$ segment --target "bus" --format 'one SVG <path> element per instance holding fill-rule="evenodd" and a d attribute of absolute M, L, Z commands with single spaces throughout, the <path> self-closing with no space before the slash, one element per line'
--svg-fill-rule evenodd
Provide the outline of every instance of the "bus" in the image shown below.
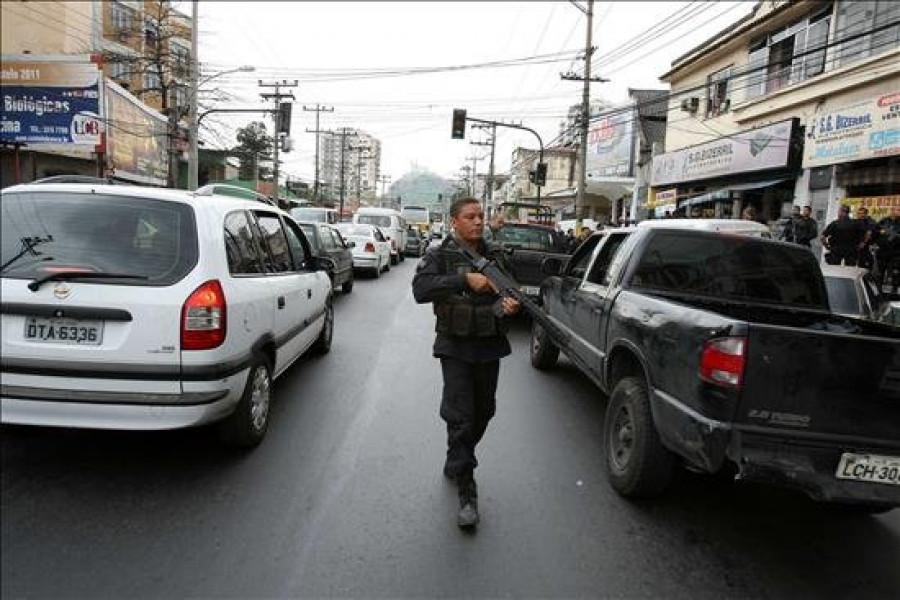
<path fill-rule="evenodd" d="M 400 214 L 407 224 L 416 228 L 424 236 L 430 236 L 431 220 L 431 216 L 430 212 L 426 207 L 422 206 L 407 205 L 401 208 Z"/>

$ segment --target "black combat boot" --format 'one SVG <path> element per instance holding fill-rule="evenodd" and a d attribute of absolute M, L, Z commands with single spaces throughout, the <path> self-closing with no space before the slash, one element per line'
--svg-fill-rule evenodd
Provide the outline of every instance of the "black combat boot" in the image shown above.
<path fill-rule="evenodd" d="M 458 493 L 460 505 L 458 516 L 458 526 L 462 529 L 467 530 L 474 529 L 480 520 L 477 505 L 477 489 L 475 481 L 471 474 L 467 474 L 458 476 L 457 481 L 459 488 Z"/>

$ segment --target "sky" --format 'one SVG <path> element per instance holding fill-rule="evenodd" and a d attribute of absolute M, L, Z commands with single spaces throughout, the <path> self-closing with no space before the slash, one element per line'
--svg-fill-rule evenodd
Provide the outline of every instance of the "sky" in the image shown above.
<path fill-rule="evenodd" d="M 582 82 L 561 80 L 562 72 L 582 73 L 587 20 L 576 5 L 565 0 L 516 2 L 210 2 L 199 2 L 201 89 L 222 91 L 211 105 L 208 94 L 201 94 L 201 102 L 220 108 L 264 108 L 260 82 L 297 81 L 291 131 L 295 150 L 283 156 L 283 173 L 309 181 L 314 177 L 315 134 L 315 114 L 300 109 L 320 105 L 335 109 L 320 114 L 320 128 L 357 127 L 382 140 L 381 171 L 395 181 L 414 168 L 426 169 L 448 178 L 456 178 L 468 158 L 487 156 L 491 147 L 471 145 L 470 141 L 486 141 L 486 132 L 468 129 L 465 140 L 450 139 L 452 109 L 465 108 L 469 117 L 520 123 L 538 131 L 547 146 L 555 139 L 569 106 L 581 102 Z M 658 78 L 670 68 L 672 61 L 751 12 L 755 2 L 616 2 L 595 2 L 593 35 L 595 75 L 610 79 L 605 83 L 592 83 L 592 98 L 620 104 L 628 101 L 628 88 L 668 89 Z M 206 118 L 216 133 L 201 134 L 208 147 L 232 147 L 236 128 L 267 117 L 232 113 Z M 536 138 L 527 132 L 499 127 L 495 152 L 496 172 L 508 171 L 514 147 L 536 148 Z M 219 73 L 246 65 L 255 67 L 255 72 Z M 487 158 L 476 163 L 479 172 L 487 171 Z M 181 2 L 179 8 L 190 15 L 190 2 Z"/>

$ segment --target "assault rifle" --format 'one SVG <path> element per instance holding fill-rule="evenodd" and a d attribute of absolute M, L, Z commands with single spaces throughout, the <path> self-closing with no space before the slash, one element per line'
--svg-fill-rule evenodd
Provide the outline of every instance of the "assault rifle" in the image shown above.
<path fill-rule="evenodd" d="M 461 253 L 470 263 L 475 270 L 483 275 L 497 288 L 499 295 L 517 300 L 523 309 L 536 321 L 542 326 L 556 345 L 562 348 L 570 347 L 571 336 L 555 324 L 541 307 L 520 291 L 517 283 L 512 279 L 495 263 L 479 254 L 468 246 L 457 241 L 456 245 Z"/>

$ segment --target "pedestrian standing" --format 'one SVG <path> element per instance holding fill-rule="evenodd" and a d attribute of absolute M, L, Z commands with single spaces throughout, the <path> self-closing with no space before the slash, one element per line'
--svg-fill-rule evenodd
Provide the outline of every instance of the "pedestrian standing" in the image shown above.
<path fill-rule="evenodd" d="M 878 224 L 869 216 L 868 209 L 863 206 L 857 207 L 857 214 L 856 219 L 863 231 L 863 238 L 858 249 L 858 266 L 871 270 L 874 265 L 874 257 L 871 246 L 877 236 Z"/>
<path fill-rule="evenodd" d="M 877 222 L 877 234 L 873 235 L 874 242 L 877 246 L 875 272 L 874 276 L 880 292 L 882 292 L 887 273 L 891 272 L 891 288 L 890 293 L 896 293 L 899 284 L 898 277 L 900 273 L 900 207 L 896 206 L 891 209 L 891 215 Z"/>
<path fill-rule="evenodd" d="M 512 298 L 499 296 L 495 288 L 484 275 L 476 272 L 458 249 L 464 245 L 504 266 L 502 252 L 489 247 L 483 239 L 484 216 L 479 200 L 465 197 L 454 202 L 450 209 L 451 235 L 420 261 L 412 283 L 414 297 L 418 303 L 432 303 L 436 319 L 436 336 L 432 354 L 441 361 L 443 388 L 440 415 L 447 427 L 447 450 L 443 474 L 457 482 L 459 499 L 458 526 L 463 529 L 473 529 L 480 520 L 474 471 L 478 463 L 475 450 L 496 410 L 496 392 L 501 358 L 512 353 L 506 334 L 508 316 L 519 312 L 520 304 Z"/>
<path fill-rule="evenodd" d="M 807 206 L 802 207 L 800 217 L 793 223 L 793 232 L 794 242 L 802 246 L 810 247 L 812 242 L 818 235 L 818 227 L 817 223 L 811 216 L 811 208 Z"/>
<path fill-rule="evenodd" d="M 799 205 L 793 205 L 791 214 L 787 219 L 781 232 L 779 239 L 789 242 L 795 242 L 794 228 L 795 224 L 801 217 L 801 209 Z"/>
<path fill-rule="evenodd" d="M 821 236 L 821 241 L 828 252 L 825 256 L 826 264 L 837 265 L 844 264 L 848 266 L 856 266 L 858 257 L 859 248 L 864 238 L 864 231 L 859 222 L 850 218 L 850 207 L 842 204 L 839 208 L 837 219 L 828 224 Z"/>

